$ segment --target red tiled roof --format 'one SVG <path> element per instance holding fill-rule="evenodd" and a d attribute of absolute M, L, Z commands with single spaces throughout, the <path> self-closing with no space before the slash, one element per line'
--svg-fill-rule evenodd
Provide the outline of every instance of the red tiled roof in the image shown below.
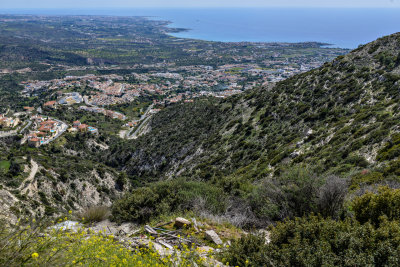
<path fill-rule="evenodd" d="M 56 101 L 49 101 L 45 103 L 44 106 L 52 106 L 56 104 Z"/>
<path fill-rule="evenodd" d="M 51 129 L 52 128 L 45 125 L 44 125 L 42 126 L 38 129 L 38 130 L 42 132 L 49 132 Z"/>

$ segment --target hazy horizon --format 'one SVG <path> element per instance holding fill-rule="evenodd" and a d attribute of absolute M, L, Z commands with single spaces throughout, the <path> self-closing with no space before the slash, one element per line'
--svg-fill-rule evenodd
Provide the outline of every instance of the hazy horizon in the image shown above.
<path fill-rule="evenodd" d="M 321 7 L 352 8 L 389 8 L 400 7 L 400 0 L 386 0 L 382 1 L 374 0 L 328 0 L 324 1 L 316 0 L 305 0 L 301 1 L 295 0 L 249 0 L 245 2 L 241 0 L 209 0 L 197 1 L 171 0 L 167 1 L 163 0 L 149 0 L 145 2 L 136 0 L 114 0 L 110 6 L 110 1 L 106 0 L 71 0 L 67 1 L 63 0 L 39 0 L 35 1 L 23 0 L 16 0 L 0 4 L 0 9 L 55 9 L 62 8 L 85 9 L 92 8 L 96 9 L 109 8 L 217 8 L 240 7 Z"/>

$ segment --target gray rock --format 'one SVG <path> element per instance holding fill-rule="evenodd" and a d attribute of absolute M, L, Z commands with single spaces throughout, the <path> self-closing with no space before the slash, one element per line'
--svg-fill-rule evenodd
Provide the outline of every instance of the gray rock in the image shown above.
<path fill-rule="evenodd" d="M 181 217 L 177 217 L 175 220 L 175 226 L 179 227 L 183 227 L 185 225 L 190 225 L 191 223 L 190 221 L 186 219 Z"/>
<path fill-rule="evenodd" d="M 51 228 L 52 229 L 61 230 L 68 231 L 66 230 L 74 231 L 78 231 L 78 230 L 83 228 L 83 225 L 76 221 L 66 221 L 59 223 L 49 228 Z"/>
<path fill-rule="evenodd" d="M 219 236 L 218 235 L 214 230 L 209 230 L 205 232 L 205 236 L 206 238 L 207 239 L 213 242 L 218 245 L 221 245 L 223 243 Z"/>

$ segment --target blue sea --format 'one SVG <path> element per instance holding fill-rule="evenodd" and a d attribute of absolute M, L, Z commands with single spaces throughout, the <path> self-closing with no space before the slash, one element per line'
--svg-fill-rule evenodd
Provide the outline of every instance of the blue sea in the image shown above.
<path fill-rule="evenodd" d="M 355 48 L 362 44 L 375 40 L 379 37 L 400 31 L 400 9 L 390 9 L 322 8 L 215 8 L 180 9 L 176 8 L 153 9 L 147 8 L 131 9 L 111 9 L 95 10 L 73 9 L 7 9 L 0 9 L 1 14 L 30 14 L 53 15 L 95 15 L 144 16 L 154 19 L 171 21 L 170 27 L 185 28 L 190 30 L 171 34 L 178 37 L 191 38 L 214 41 L 235 42 L 243 41 L 266 42 L 301 42 L 314 41 L 332 44 L 333 47 L 350 48 Z"/>

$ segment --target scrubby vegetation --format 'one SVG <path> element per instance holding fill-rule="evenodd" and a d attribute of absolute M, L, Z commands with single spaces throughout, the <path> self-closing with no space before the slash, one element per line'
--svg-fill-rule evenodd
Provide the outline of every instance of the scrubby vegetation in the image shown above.
<path fill-rule="evenodd" d="M 251 232 L 270 225 L 270 235 L 248 234 L 233 242 L 231 246 L 223 248 L 220 260 L 230 265 L 251 266 L 399 266 L 400 214 L 400 148 L 399 122 L 400 118 L 399 34 L 395 34 L 366 45 L 315 70 L 291 78 L 274 85 L 255 89 L 227 99 L 201 98 L 189 103 L 173 105 L 162 110 L 150 120 L 142 136 L 134 140 L 121 140 L 107 131 L 97 136 L 86 134 L 65 134 L 55 142 L 35 150 L 25 145 L 19 145 L 20 137 L 1 139 L 0 171 L 1 189 L 8 198 L 3 203 L 14 215 L 43 216 L 56 216 L 68 210 L 112 203 L 110 218 L 118 223 L 129 222 L 144 224 L 174 215 L 188 214 L 221 222 L 226 222 Z M 34 265 L 81 264 L 90 266 L 107 265 L 172 265 L 173 259 L 161 258 L 152 251 L 130 251 L 111 238 L 82 231 L 65 235 L 32 225 L 31 228 L 1 228 L 0 265 Z M 88 209 L 79 216 L 90 223 L 108 218 L 108 208 L 97 207 Z M 123 123 L 88 114 L 83 121 L 99 123 L 105 129 Z M 0 76 L 1 86 L 17 86 L 18 74 Z M 33 181 L 26 181 L 32 162 L 39 164 Z M 63 115 L 61 110 L 45 112 L 71 120 L 74 114 Z M 105 54 L 111 59 L 125 61 L 104 50 L 95 52 Z M 10 89 L 7 93 L 8 100 L 17 97 Z M 45 51 L 35 51 L 40 59 Z"/>
<path fill-rule="evenodd" d="M 232 245 L 222 253 L 221 258 L 233 265 L 244 266 L 366 266 L 395 266 L 399 265 L 400 254 L 399 250 L 400 230 L 396 206 L 398 201 L 396 197 L 400 190 L 381 187 L 378 194 L 368 193 L 355 199 L 351 205 L 354 210 L 355 218 L 349 217 L 337 220 L 313 215 L 309 215 L 291 220 L 286 220 L 271 228 L 270 242 L 266 243 L 264 236 L 251 234 L 234 241 Z"/>
<path fill-rule="evenodd" d="M 112 211 L 114 219 L 120 222 L 128 221 L 145 223 L 152 219 L 157 218 L 157 216 L 189 211 L 189 210 L 202 211 L 206 211 L 215 214 L 221 213 L 226 209 L 227 201 L 227 195 L 219 188 L 202 183 L 191 181 L 178 180 L 172 180 L 174 181 L 153 183 L 146 187 L 142 187 L 135 189 L 124 197 L 114 203 Z"/>
<path fill-rule="evenodd" d="M 80 218 L 83 222 L 88 223 L 99 222 L 107 219 L 110 215 L 110 211 L 108 207 L 104 206 L 95 206 L 87 208 L 83 211 L 84 212 L 79 213 L 79 220 Z"/>
<path fill-rule="evenodd" d="M 398 134 L 397 123 L 400 119 L 399 106 L 399 86 L 398 65 L 391 69 L 374 56 L 383 51 L 390 51 L 389 55 L 398 50 L 397 34 L 377 41 L 310 72 L 295 76 L 270 87 L 251 90 L 241 95 L 218 101 L 214 99 L 204 99 L 191 103 L 172 106 L 162 111 L 152 119 L 148 127 L 151 133 L 123 145 L 117 144 L 101 157 L 109 164 L 124 170 L 130 175 L 151 181 L 179 176 L 197 180 L 214 182 L 226 178 L 252 182 L 270 174 L 277 175 L 283 170 L 297 164 L 308 164 L 316 174 L 332 174 L 342 176 L 354 176 L 352 188 L 357 188 L 393 177 L 399 172 L 397 167 L 391 163 L 398 157 Z M 376 46 L 380 47 L 374 53 L 368 54 L 369 47 Z"/>
<path fill-rule="evenodd" d="M 155 182 L 134 189 L 119 200 L 115 202 L 112 208 L 113 219 L 119 222 L 134 222 L 145 223 L 163 216 L 171 214 L 181 214 L 187 212 L 192 212 L 199 216 L 204 216 L 212 218 L 216 216 L 225 221 L 240 227 L 251 228 L 257 226 L 262 226 L 275 221 L 302 216 L 313 212 L 322 214 L 326 217 L 336 218 L 344 212 L 343 205 L 347 193 L 348 183 L 347 179 L 334 176 L 318 176 L 302 165 L 284 172 L 280 176 L 273 178 L 267 177 L 261 180 L 255 185 L 248 184 L 238 188 L 232 188 L 223 186 L 227 184 L 215 184 L 179 179 L 169 181 Z"/>

